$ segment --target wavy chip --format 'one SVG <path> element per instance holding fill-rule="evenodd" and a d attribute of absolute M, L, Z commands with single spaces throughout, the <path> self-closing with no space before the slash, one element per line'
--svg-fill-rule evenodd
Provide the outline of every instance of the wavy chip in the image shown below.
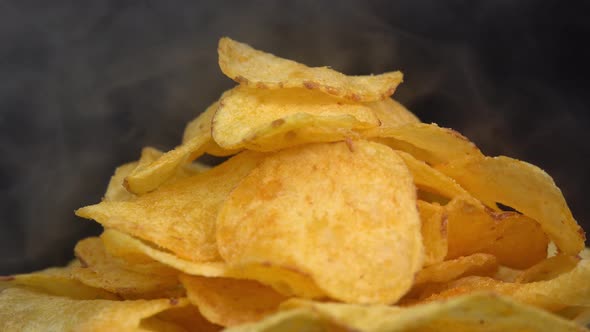
<path fill-rule="evenodd" d="M 237 87 L 225 93 L 221 98 L 220 105 L 212 120 L 212 132 L 213 138 L 218 145 L 226 149 L 238 149 L 243 148 L 262 151 L 269 151 L 311 142 L 325 142 L 342 140 L 348 137 L 355 137 L 359 135 L 353 130 L 375 127 L 379 125 L 379 120 L 370 107 L 353 102 L 341 101 L 318 92 L 300 89 L 262 90 L 243 87 Z"/>
<path fill-rule="evenodd" d="M 421 231 L 425 253 L 424 266 L 428 266 L 443 261 L 447 255 L 448 250 L 447 229 L 447 216 L 444 208 L 437 204 L 433 204 L 418 200 L 417 205 L 420 214 L 421 222 Z"/>
<path fill-rule="evenodd" d="M 473 275 L 489 275 L 494 273 L 498 268 L 498 263 L 495 256 L 488 254 L 477 253 L 472 255 L 457 258 L 441 262 L 424 268 L 417 273 L 414 282 L 414 286 L 427 283 L 435 283 L 448 282 L 463 277 Z"/>
<path fill-rule="evenodd" d="M 368 103 L 365 104 L 371 108 L 380 122 L 380 128 L 394 128 L 410 124 L 419 123 L 421 122 L 418 117 L 397 101 L 391 98 L 387 98 L 380 101 Z"/>
<path fill-rule="evenodd" d="M 403 80 L 403 75 L 400 71 L 386 73 L 378 75 L 358 76 L 348 76 L 326 67 L 311 67 L 267 53 L 254 49 L 246 44 L 238 42 L 224 36 L 218 43 L 219 67 L 225 75 L 244 86 L 261 89 L 303 88 L 320 91 L 326 94 L 358 102 L 367 102 L 381 100 L 392 95 L 397 87 Z"/>
<path fill-rule="evenodd" d="M 366 141 L 351 141 L 348 146 L 345 142 L 314 144 L 283 150 L 269 156 L 238 185 L 221 209 L 217 222 L 217 238 L 220 254 L 231 268 L 258 264 L 292 269 L 309 276 L 328 296 L 344 301 L 367 303 L 392 303 L 401 297 L 411 286 L 414 274 L 423 265 L 423 249 L 414 187 L 411 175 L 403 162 L 394 151 L 380 144 Z"/>
<path fill-rule="evenodd" d="M 230 192 L 263 158 L 263 154 L 246 151 L 205 172 L 170 183 L 153 192 L 142 195 L 132 200 L 120 202 L 105 202 L 81 208 L 75 212 L 79 216 L 95 220 L 108 228 L 112 228 L 150 242 L 173 253 L 183 259 L 197 262 L 220 261 L 215 238 L 215 221 L 218 211 Z"/>
<path fill-rule="evenodd" d="M 488 206 L 493 207 L 496 202 L 509 206 L 537 221 L 543 230 L 563 253 L 569 255 L 576 255 L 584 248 L 585 234 L 572 215 L 563 195 L 550 176 L 538 167 L 525 162 L 507 157 L 502 156 L 498 157 L 472 158 L 461 159 L 436 167 L 442 172 L 453 178 L 465 189 Z"/>

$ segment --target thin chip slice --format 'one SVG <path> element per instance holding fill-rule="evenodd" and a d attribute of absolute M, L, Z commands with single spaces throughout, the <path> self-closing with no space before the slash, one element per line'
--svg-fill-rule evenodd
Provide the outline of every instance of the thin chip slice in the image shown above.
<path fill-rule="evenodd" d="M 584 247 L 585 233 L 573 217 L 561 192 L 549 175 L 539 168 L 528 163 L 507 157 L 501 157 L 469 158 L 460 159 L 438 167 L 439 170 L 453 178 L 464 188 L 485 204 L 491 207 L 497 202 L 507 205 L 536 220 L 544 231 L 563 253 L 569 255 L 577 255 Z"/>
<path fill-rule="evenodd" d="M 387 98 L 380 101 L 367 103 L 367 106 L 371 107 L 377 117 L 380 121 L 380 128 L 394 128 L 409 124 L 418 123 L 422 122 L 414 114 L 397 101 L 391 98 Z"/>
<path fill-rule="evenodd" d="M 515 279 L 515 282 L 526 283 L 550 280 L 562 274 L 570 271 L 576 267 L 580 259 L 574 256 L 560 255 L 555 255 L 557 256 L 550 257 L 542 261 L 519 274 Z"/>
<path fill-rule="evenodd" d="M 442 262 L 447 255 L 448 250 L 447 231 L 447 217 L 444 208 L 437 204 L 432 204 L 419 200 L 418 199 L 417 206 L 420 214 L 421 222 L 421 231 L 425 253 L 424 266 L 428 266 L 437 263 Z"/>
<path fill-rule="evenodd" d="M 470 197 L 458 197 L 450 202 L 445 208 L 448 216 L 447 222 L 448 249 L 447 260 L 476 253 L 488 253 L 497 257 L 499 264 L 518 269 L 527 268 L 543 260 L 547 254 L 548 239 L 538 223 L 531 219 L 516 212 L 496 212 L 483 206 L 480 202 Z"/>
<path fill-rule="evenodd" d="M 539 309 L 521 304 L 506 297 L 502 297 L 487 293 L 476 293 L 455 298 L 448 301 L 435 302 L 422 305 L 404 308 L 374 305 L 364 306 L 353 304 L 329 303 L 312 302 L 299 299 L 290 300 L 281 307 L 286 309 L 297 310 L 307 309 L 319 316 L 323 321 L 327 321 L 348 331 L 364 331 L 368 332 L 377 331 L 399 332 L 420 331 L 442 331 L 455 332 L 478 331 L 495 331 L 518 332 L 524 331 L 539 332 L 564 331 L 588 331 L 575 323 Z M 258 331 L 253 328 L 248 331 Z M 264 327 L 264 322 L 259 324 Z"/>
<path fill-rule="evenodd" d="M 76 246 L 75 252 L 82 265 L 77 267 L 72 267 L 72 276 L 79 281 L 92 287 L 103 289 L 121 296 L 128 299 L 141 298 L 177 297 L 183 295 L 176 275 L 167 276 L 148 274 L 144 274 L 126 269 L 124 265 L 120 265 L 117 261 L 112 260 L 105 252 L 102 242 L 99 238 L 88 238 L 80 241 Z"/>
<path fill-rule="evenodd" d="M 136 264 L 160 264 L 191 275 L 195 275 L 211 277 L 217 277 L 229 275 L 229 273 L 225 263 L 221 261 L 207 262 L 195 262 L 183 259 L 163 250 L 157 248 L 150 244 L 135 238 L 127 234 L 111 229 L 106 229 L 101 236 L 106 251 L 129 262 L 133 262 Z"/>
<path fill-rule="evenodd" d="M 417 159 L 410 154 L 403 151 L 397 151 L 399 156 L 403 159 L 406 165 L 412 174 L 416 186 L 421 190 L 437 194 L 449 198 L 453 198 L 459 196 L 468 196 L 469 194 L 453 179 L 444 174 L 422 161 Z"/>
<path fill-rule="evenodd" d="M 348 76 L 326 67 L 319 67 L 311 68 L 302 64 L 275 56 L 271 54 L 256 50 L 246 44 L 240 43 L 225 37 L 220 39 L 218 47 L 219 65 L 225 75 L 242 85 L 263 89 L 302 88 L 321 91 L 323 93 L 355 101 L 367 102 L 381 100 L 392 95 L 397 87 L 403 80 L 403 75 L 400 71 L 386 73 L 379 75 L 357 76 Z"/>
<path fill-rule="evenodd" d="M 347 137 L 359 136 L 353 130 L 379 126 L 379 120 L 371 108 L 362 104 L 339 100 L 316 91 L 300 89 L 262 90 L 243 87 L 238 87 L 225 93 L 221 98 L 220 105 L 212 120 L 212 134 L 215 141 L 220 146 L 227 149 L 247 148 L 252 150 L 269 151 L 310 142 L 319 142 L 343 140 Z"/>
<path fill-rule="evenodd" d="M 73 268 L 79 266 L 78 261 L 67 267 L 51 268 L 31 273 L 8 276 L 0 276 L 0 293 L 4 288 L 19 287 L 28 287 L 47 294 L 75 299 L 99 299 L 118 300 L 119 298 L 114 294 L 99 288 L 88 286 L 73 278 L 72 273 Z"/>
<path fill-rule="evenodd" d="M 495 272 L 498 268 L 497 260 L 495 256 L 487 254 L 477 253 L 479 254 L 475 254 L 441 262 L 437 264 L 426 267 L 418 272 L 413 285 L 418 285 L 428 283 L 435 283 L 448 282 L 463 277 L 473 275 L 489 275 Z"/>
<path fill-rule="evenodd" d="M 226 332 L 303 332 L 338 332 L 339 330 L 334 326 L 328 322 L 321 320 L 318 314 L 307 308 L 298 308 L 279 312 L 260 321 L 259 322 L 244 324 L 223 330 Z"/>
<path fill-rule="evenodd" d="M 223 327 L 212 323 L 205 319 L 198 309 L 198 308 L 193 305 L 176 306 L 161 312 L 143 321 L 141 326 L 145 328 L 145 323 L 147 320 L 156 319 L 162 322 L 171 323 L 180 328 L 182 332 L 208 332 L 221 331 Z M 149 331 L 156 331 L 169 332 L 168 330 L 160 328 L 153 328 Z"/>
<path fill-rule="evenodd" d="M 384 128 L 380 127 L 366 130 L 363 134 L 366 137 L 378 139 L 378 141 L 391 147 L 397 150 L 401 150 L 411 154 L 416 158 L 426 162 L 431 165 L 435 165 L 466 157 L 471 156 L 475 159 L 484 157 L 481 151 L 470 141 L 465 137 L 453 129 L 442 128 L 435 124 L 416 123 L 394 128 Z"/>
<path fill-rule="evenodd" d="M 526 283 L 512 283 L 504 282 L 487 277 L 471 276 L 446 284 L 441 284 L 422 293 L 420 297 L 426 301 L 445 299 L 478 291 L 490 291 L 511 297 L 517 301 L 549 310 L 555 311 L 572 306 L 590 307 L 590 299 L 590 260 L 581 260 L 575 268 L 550 280 Z"/>
<path fill-rule="evenodd" d="M 189 302 L 185 299 L 168 299 L 125 301 L 93 300 L 76 300 L 68 298 L 49 295 L 31 290 L 18 288 L 11 288 L 0 292 L 0 330 L 5 331 L 86 331 L 103 332 L 112 331 L 141 331 L 140 326 L 142 320 L 175 306 L 186 306 Z"/>
<path fill-rule="evenodd" d="M 291 269 L 307 275 L 331 297 L 344 301 L 367 303 L 393 303 L 410 288 L 414 274 L 423 265 L 423 248 L 420 230 L 420 221 L 416 205 L 416 193 L 411 176 L 404 163 L 394 151 L 380 144 L 366 141 L 313 144 L 283 150 L 268 157 L 240 183 L 231 194 L 219 213 L 217 224 L 217 239 L 221 255 L 231 268 L 257 264 Z"/>
<path fill-rule="evenodd" d="M 94 219 L 107 228 L 112 228 L 150 242 L 173 253 L 181 258 L 197 262 L 220 261 L 215 238 L 215 221 L 218 210 L 231 191 L 263 158 L 263 154 L 246 151 L 236 156 L 208 171 L 167 184 L 155 191 L 124 202 L 104 202 L 82 208 L 76 211 L 77 215 L 85 218 Z"/>
<path fill-rule="evenodd" d="M 123 201 L 128 200 L 136 196 L 129 192 L 123 185 L 125 177 L 126 177 L 138 166 L 138 162 L 132 162 L 120 166 L 116 168 L 115 172 L 111 178 L 104 196 L 103 201 Z"/>
<path fill-rule="evenodd" d="M 224 326 L 232 326 L 257 321 L 271 314 L 277 310 L 279 306 L 286 298 L 267 286 L 261 284 L 255 281 L 224 278 L 209 278 L 205 277 L 182 275 L 180 279 L 187 292 L 188 297 L 191 302 L 198 307 L 201 313 L 210 321 L 216 324 Z"/>

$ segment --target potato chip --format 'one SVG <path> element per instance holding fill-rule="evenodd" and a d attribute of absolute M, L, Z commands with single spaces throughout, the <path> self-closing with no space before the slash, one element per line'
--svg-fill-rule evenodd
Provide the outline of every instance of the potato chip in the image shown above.
<path fill-rule="evenodd" d="M 81 266 L 72 268 L 72 276 L 79 281 L 87 285 L 97 288 L 104 289 L 108 291 L 122 296 L 127 299 L 140 298 L 177 297 L 183 295 L 176 275 L 168 276 L 149 274 L 143 274 L 128 269 L 114 261 L 107 255 L 99 238 L 87 238 L 77 243 L 75 250 L 76 255 L 81 262 Z"/>
<path fill-rule="evenodd" d="M 455 179 L 460 185 L 485 204 L 491 207 L 497 202 L 509 206 L 526 215 L 536 220 L 544 231 L 563 253 L 569 255 L 576 255 L 584 248 L 585 234 L 573 217 L 561 192 L 549 175 L 536 166 L 511 158 L 500 156 L 501 157 L 465 158 L 437 167 L 444 173 Z"/>
<path fill-rule="evenodd" d="M 397 101 L 391 98 L 386 98 L 382 100 L 365 104 L 370 107 L 376 115 L 380 122 L 380 128 L 394 128 L 409 124 L 420 123 L 420 120 L 410 111 Z"/>
<path fill-rule="evenodd" d="M 424 268 L 417 273 L 415 278 L 414 285 L 418 285 L 428 283 L 435 283 L 448 282 L 464 276 L 477 275 L 489 275 L 493 273 L 497 270 L 498 266 L 497 260 L 495 256 L 487 254 L 478 253 L 473 255 L 465 256 L 435 264 Z"/>
<path fill-rule="evenodd" d="M 346 99 L 365 102 L 381 100 L 392 95 L 397 87 L 403 80 L 403 75 L 400 71 L 386 73 L 379 75 L 357 76 L 347 76 L 327 67 L 308 67 L 302 64 L 275 56 L 271 54 L 256 50 L 246 44 L 240 43 L 225 37 L 220 39 L 218 47 L 219 65 L 225 75 L 242 85 L 260 89 L 305 88 Z"/>
<path fill-rule="evenodd" d="M 547 254 L 548 239 L 537 222 L 516 212 L 496 212 L 486 208 L 478 201 L 470 197 L 458 197 L 449 203 L 445 208 L 448 215 L 447 223 L 448 249 L 447 259 L 479 253 L 487 253 L 497 256 L 499 264 L 514 268 L 527 268 L 543 260 Z"/>
<path fill-rule="evenodd" d="M 139 162 L 132 162 L 120 166 L 116 168 L 115 172 L 111 178 L 104 196 L 103 201 L 126 201 L 136 196 L 127 190 L 123 185 L 125 177 L 126 177 L 138 166 Z"/>
<path fill-rule="evenodd" d="M 114 294 L 106 291 L 102 289 L 88 286 L 74 279 L 72 275 L 72 268 L 80 264 L 76 262 L 70 266 L 58 268 L 51 268 L 31 273 L 0 277 L 0 291 L 6 288 L 17 287 L 29 287 L 41 292 L 51 295 L 66 297 L 74 299 L 104 299 L 115 300 L 120 299 Z"/>
<path fill-rule="evenodd" d="M 261 161 L 264 155 L 254 152 L 244 152 L 206 172 L 170 183 L 153 192 L 140 196 L 133 200 L 121 202 L 104 202 L 82 208 L 76 211 L 77 216 L 94 219 L 106 227 L 115 229 L 150 242 L 161 248 L 167 249 L 181 258 L 197 262 L 216 261 L 220 260 L 215 239 L 215 220 L 219 207 L 237 183 Z"/>
<path fill-rule="evenodd" d="M 184 299 L 167 299 L 124 301 L 94 300 L 78 300 L 50 295 L 26 289 L 16 288 L 10 288 L 0 292 L 0 330 L 5 331 L 105 331 L 142 331 L 139 327 L 143 319 L 147 318 L 172 307 L 188 305 L 188 301 Z"/>
<path fill-rule="evenodd" d="M 345 101 L 340 101 L 335 98 L 316 91 L 301 89 L 260 90 L 242 87 L 237 87 L 225 93 L 221 98 L 220 105 L 212 120 L 212 136 L 219 146 L 228 149 L 236 149 L 245 148 L 262 151 L 270 151 L 310 142 L 325 142 L 341 140 L 345 138 L 359 136 L 353 130 L 358 129 L 375 127 L 379 125 L 379 120 L 370 107 L 361 104 Z"/>
<path fill-rule="evenodd" d="M 192 305 L 180 306 L 176 306 L 161 312 L 149 318 L 142 321 L 141 327 L 146 328 L 146 321 L 156 319 L 161 322 L 171 323 L 179 327 L 181 332 L 208 332 L 221 331 L 223 327 L 212 323 L 205 319 L 198 309 L 198 308 Z M 168 330 L 160 328 L 153 328 L 148 331 L 163 331 L 168 332 Z"/>
<path fill-rule="evenodd" d="M 510 283 L 504 282 L 487 277 L 481 277 L 475 276 L 463 278 L 450 283 L 431 288 L 419 296 L 427 301 L 449 298 L 477 291 L 491 291 L 511 297 L 520 302 L 553 311 L 559 310 L 569 306 L 581 306 L 586 307 L 590 306 L 590 264 L 590 260 L 581 260 L 575 268 L 550 280 L 526 283 Z"/>
<path fill-rule="evenodd" d="M 233 326 L 245 323 L 257 321 L 271 314 L 277 310 L 279 306 L 286 298 L 267 286 L 261 284 L 255 281 L 224 278 L 209 278 L 205 277 L 182 275 L 180 279 L 187 292 L 188 297 L 191 302 L 198 307 L 201 313 L 210 321 L 216 324 L 224 326 Z"/>
<path fill-rule="evenodd" d="M 421 222 L 421 231 L 425 253 L 424 266 L 428 266 L 437 263 L 442 262 L 446 256 L 448 251 L 447 230 L 447 218 L 445 210 L 439 204 L 432 204 L 418 200 L 417 205 L 420 214 Z"/>
<path fill-rule="evenodd" d="M 363 136 L 371 138 L 377 138 L 379 142 L 387 145 L 397 150 L 401 150 L 410 153 L 416 158 L 426 162 L 431 165 L 435 165 L 470 156 L 474 157 L 474 160 L 483 157 L 482 153 L 474 144 L 461 134 L 451 129 L 446 128 L 442 128 L 435 124 L 416 123 L 394 128 L 385 128 L 381 127 L 365 130 Z"/>
<path fill-rule="evenodd" d="M 282 307 L 290 310 L 280 313 L 285 316 L 293 310 L 297 310 L 299 317 L 305 317 L 301 310 L 306 309 L 315 314 L 306 317 L 319 317 L 322 321 L 329 322 L 348 331 L 386 331 L 390 332 L 433 331 L 463 332 L 470 331 L 504 331 L 508 332 L 535 331 L 581 331 L 586 330 L 576 324 L 542 310 L 532 307 L 523 305 L 508 298 L 494 295 L 489 293 L 477 293 L 459 297 L 446 301 L 438 301 L 423 305 L 404 308 L 375 305 L 366 305 L 314 302 L 297 299 L 287 301 Z M 271 329 L 261 329 L 254 326 L 248 329 L 236 329 L 232 331 L 276 331 Z M 274 317 L 269 317 L 257 326 L 263 327 Z"/>
<path fill-rule="evenodd" d="M 397 151 L 399 156 L 403 159 L 406 165 L 412 174 L 416 186 L 421 190 L 434 193 L 449 198 L 453 198 L 459 196 L 465 196 L 469 195 L 466 191 L 451 178 L 437 170 L 420 160 L 418 160 L 410 154 L 403 151 Z"/>
<path fill-rule="evenodd" d="M 340 331 L 338 328 L 326 321 L 322 321 L 316 313 L 306 308 L 298 308 L 285 311 L 279 312 L 260 321 L 255 323 L 244 324 L 223 330 L 226 332 L 303 332 L 336 332 Z"/>
<path fill-rule="evenodd" d="M 157 248 L 145 242 L 121 232 L 107 228 L 103 233 L 101 237 L 107 252 L 114 256 L 120 257 L 128 262 L 133 262 L 136 264 L 159 264 L 188 274 L 205 276 L 210 277 L 215 277 L 229 275 L 229 273 L 225 263 L 221 261 L 207 262 L 195 262 L 182 259 L 170 253 Z"/>
<path fill-rule="evenodd" d="M 562 274 L 570 271 L 575 268 L 579 261 L 578 257 L 563 255 L 555 255 L 557 256 L 549 257 L 519 274 L 515 279 L 515 282 L 526 283 L 550 280 Z"/>
<path fill-rule="evenodd" d="M 423 266 L 423 249 L 414 187 L 411 176 L 404 163 L 393 150 L 380 144 L 366 141 L 314 144 L 283 150 L 268 157 L 239 184 L 222 207 L 217 220 L 217 237 L 220 254 L 231 268 L 256 264 L 285 268 L 308 275 L 329 296 L 343 301 L 367 303 L 390 303 L 396 301 L 410 288 L 414 273 Z"/>

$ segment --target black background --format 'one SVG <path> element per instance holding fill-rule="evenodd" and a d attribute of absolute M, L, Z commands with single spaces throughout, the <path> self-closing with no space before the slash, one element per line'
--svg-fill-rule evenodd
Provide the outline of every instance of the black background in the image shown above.
<path fill-rule="evenodd" d="M 564 193 L 576 218 L 587 230 L 590 226 L 585 193 L 590 186 L 589 98 L 588 94 L 590 71 L 588 5 L 583 1 L 310 1 L 130 1 L 0 1 L 0 274 L 22 272 L 67 262 L 72 256 L 73 244 L 82 236 L 99 233 L 97 224 L 73 216 L 73 209 L 99 201 L 115 166 L 137 158 L 141 147 L 150 145 L 166 150 L 178 144 L 185 124 L 234 83 L 222 75 L 216 63 L 216 42 L 224 34 L 267 51 L 315 66 L 328 65 L 350 74 L 366 74 L 401 69 L 405 74 L 405 82 L 394 95 L 425 121 L 456 129 L 475 141 L 485 154 L 511 156 L 537 164 L 551 174 Z"/>

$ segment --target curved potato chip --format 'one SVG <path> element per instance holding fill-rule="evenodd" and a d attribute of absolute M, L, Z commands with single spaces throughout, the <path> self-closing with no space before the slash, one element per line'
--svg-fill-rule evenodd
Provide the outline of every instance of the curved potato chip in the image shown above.
<path fill-rule="evenodd" d="M 140 326 L 142 320 L 172 307 L 188 305 L 188 301 L 184 299 L 176 299 L 172 301 L 168 299 L 124 301 L 94 300 L 77 300 L 49 295 L 26 289 L 12 288 L 0 292 L 0 330 L 5 331 L 97 331 L 141 331 Z"/>
<path fill-rule="evenodd" d="M 397 151 L 398 155 L 401 157 L 413 176 L 415 185 L 421 190 L 441 195 L 448 198 L 453 198 L 459 196 L 464 196 L 469 195 L 456 181 L 422 161 L 417 159 L 410 154 L 403 151 Z"/>
<path fill-rule="evenodd" d="M 515 212 L 496 212 L 485 207 L 478 201 L 469 196 L 455 198 L 445 207 L 448 217 L 447 222 L 448 250 L 447 259 L 479 253 L 488 253 L 497 257 L 499 264 L 518 269 L 527 268 L 546 258 L 547 254 L 548 239 L 536 221 Z"/>
<path fill-rule="evenodd" d="M 80 264 L 77 261 L 70 266 L 59 268 L 50 268 L 36 272 L 11 276 L 0 276 L 0 293 L 4 288 L 17 287 L 30 287 L 47 294 L 75 299 L 99 299 L 118 300 L 119 298 L 114 294 L 99 288 L 88 286 L 73 278 L 72 269 Z"/>
<path fill-rule="evenodd" d="M 267 286 L 261 284 L 255 281 L 224 278 L 212 278 L 183 275 L 179 278 L 187 291 L 189 301 L 198 307 L 200 312 L 210 321 L 216 324 L 224 326 L 233 326 L 245 323 L 257 321 L 271 314 L 277 310 L 279 306 L 286 298 Z"/>
<path fill-rule="evenodd" d="M 112 255 L 137 264 L 141 263 L 146 264 L 160 264 L 191 275 L 197 275 L 211 277 L 216 277 L 228 275 L 226 264 L 222 261 L 214 262 L 194 262 L 182 259 L 170 253 L 157 248 L 145 242 L 135 238 L 127 234 L 111 229 L 106 229 L 101 236 L 106 251 Z"/>
<path fill-rule="evenodd" d="M 561 192 L 549 175 L 539 168 L 531 164 L 507 157 L 502 157 L 466 158 L 436 167 L 442 172 L 455 179 L 460 185 L 485 204 L 491 207 L 497 202 L 507 205 L 534 219 L 540 224 L 542 229 L 564 254 L 571 255 L 577 255 L 584 247 L 585 236 L 584 232 L 573 217 Z"/>
<path fill-rule="evenodd" d="M 381 127 L 369 129 L 363 132 L 364 137 L 375 138 L 380 142 L 389 146 L 397 150 L 401 150 L 410 153 L 416 158 L 426 162 L 431 165 L 435 165 L 470 156 L 477 158 L 483 158 L 481 151 L 470 141 L 465 137 L 453 129 L 442 128 L 435 124 L 416 123 L 394 128 L 381 128 Z"/>
<path fill-rule="evenodd" d="M 495 272 L 499 266 L 495 256 L 487 254 L 478 253 L 473 255 L 465 256 L 454 259 L 441 262 L 424 268 L 417 273 L 414 282 L 414 286 L 427 283 L 436 283 L 447 282 L 462 277 L 473 275 L 489 275 Z"/>
<path fill-rule="evenodd" d="M 379 120 L 370 107 L 361 104 L 339 100 L 315 91 L 310 91 L 302 89 L 260 90 L 243 87 L 238 87 L 224 93 L 220 101 L 220 106 L 212 119 L 212 136 L 219 146 L 228 149 L 248 148 L 252 150 L 269 151 L 310 142 L 318 142 L 342 140 L 347 137 L 357 135 L 355 129 L 375 127 L 379 125 Z"/>
<path fill-rule="evenodd" d="M 317 314 L 307 308 L 299 308 L 291 310 L 279 312 L 260 321 L 253 323 L 244 324 L 223 330 L 226 332 L 303 332 L 338 332 L 339 330 L 334 328 L 332 324 L 321 320 Z"/>
<path fill-rule="evenodd" d="M 170 183 L 153 192 L 140 196 L 133 200 L 121 202 L 106 202 L 84 207 L 76 211 L 77 215 L 85 218 L 94 219 L 105 227 L 116 229 L 152 243 L 173 253 L 181 258 L 197 262 L 220 261 L 215 240 L 215 221 L 218 210 L 231 191 L 263 158 L 263 154 L 247 151 L 236 156 L 206 172 Z"/>
<path fill-rule="evenodd" d="M 419 200 L 418 199 L 417 206 L 420 214 L 421 222 L 421 231 L 425 253 L 424 266 L 428 266 L 437 263 L 442 262 L 446 256 L 448 251 L 447 230 L 447 216 L 444 208 L 437 204 L 432 204 Z"/>
<path fill-rule="evenodd" d="M 403 80 L 403 75 L 400 71 L 386 73 L 379 75 L 357 76 L 348 76 L 326 67 L 311 67 L 289 60 L 278 57 L 271 54 L 256 50 L 246 44 L 237 42 L 227 37 L 220 38 L 218 47 L 219 65 L 224 74 L 241 85 L 263 89 L 302 88 L 321 91 L 323 93 L 355 101 L 367 102 L 380 100 L 388 97 L 394 93 L 396 88 Z"/>
<path fill-rule="evenodd" d="M 220 254 L 231 268 L 259 264 L 289 268 L 306 274 L 329 296 L 344 301 L 368 303 L 374 302 L 389 303 L 396 301 L 411 287 L 414 273 L 423 266 L 423 248 L 420 231 L 420 221 L 416 205 L 415 188 L 410 174 L 402 160 L 388 147 L 368 141 L 353 141 L 348 145 L 343 142 L 314 144 L 283 150 L 268 157 L 242 181 L 231 194 L 219 213 L 217 223 L 217 237 Z"/>
<path fill-rule="evenodd" d="M 466 277 L 450 283 L 431 288 L 420 296 L 426 301 L 445 299 L 468 293 L 479 291 L 490 291 L 511 297 L 517 301 L 549 310 L 554 311 L 571 306 L 577 306 L 590 307 L 590 299 L 590 260 L 581 260 L 575 268 L 550 280 L 526 283 L 512 283 L 504 282 L 487 277 L 480 277 L 474 276 Z"/>
<path fill-rule="evenodd" d="M 366 306 L 351 304 L 314 302 L 298 299 L 289 300 L 281 307 L 289 310 L 280 314 L 285 315 L 293 310 L 307 309 L 323 320 L 348 331 L 385 331 L 389 332 L 434 331 L 456 332 L 475 331 L 498 331 L 515 332 L 530 331 L 541 332 L 564 331 L 584 331 L 585 329 L 572 322 L 542 310 L 515 302 L 507 297 L 503 297 L 488 293 L 477 293 L 462 296 L 446 301 L 434 302 L 416 306 L 404 308 L 374 305 Z M 265 321 L 271 321 L 272 316 L 258 325 L 263 326 Z M 247 331 L 258 331 L 255 327 Z"/>
<path fill-rule="evenodd" d="M 365 104 L 370 107 L 376 115 L 380 122 L 380 128 L 393 128 L 409 124 L 418 123 L 422 122 L 411 112 L 397 101 L 391 98 L 387 98 L 380 101 Z"/>
<path fill-rule="evenodd" d="M 150 274 L 144 274 L 126 269 L 124 265 L 120 265 L 109 257 L 104 250 L 104 246 L 99 238 L 88 238 L 78 242 L 75 248 L 76 255 L 81 262 L 81 266 L 71 268 L 72 276 L 77 280 L 87 285 L 97 288 L 104 289 L 108 291 L 122 296 L 129 299 L 136 298 L 152 298 L 176 296 L 182 295 L 182 291 L 179 287 L 179 282 L 176 275 L 166 276 Z"/>
<path fill-rule="evenodd" d="M 142 321 L 141 327 L 146 329 L 151 332 L 161 331 L 162 332 L 170 332 L 167 330 L 162 328 L 152 327 L 150 330 L 145 323 L 149 320 L 156 319 L 161 322 L 171 323 L 179 327 L 181 332 L 209 332 L 220 331 L 224 328 L 212 323 L 205 319 L 198 309 L 198 308 L 193 305 L 184 305 L 180 306 L 176 306 L 161 312 L 149 318 Z M 186 301 L 182 298 L 183 303 Z"/>
<path fill-rule="evenodd" d="M 549 257 L 519 274 L 515 279 L 515 282 L 522 283 L 526 283 L 550 280 L 562 274 L 570 271 L 576 267 L 580 259 L 574 256 L 560 255 L 555 255 L 557 256 Z"/>

